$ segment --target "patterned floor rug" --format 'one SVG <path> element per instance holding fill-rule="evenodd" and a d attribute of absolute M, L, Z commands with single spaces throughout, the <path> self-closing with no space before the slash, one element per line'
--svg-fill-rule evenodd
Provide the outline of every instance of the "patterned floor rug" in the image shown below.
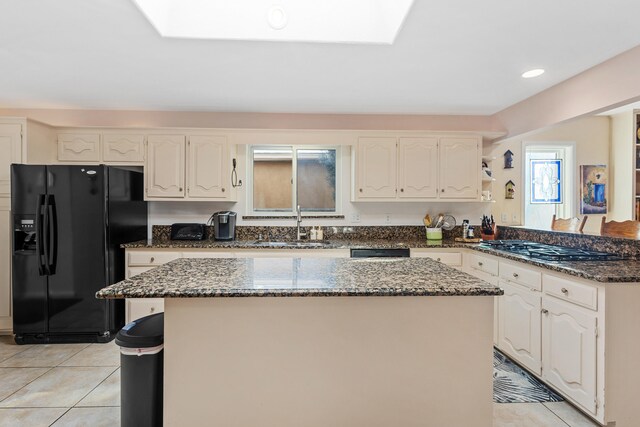
<path fill-rule="evenodd" d="M 494 349 L 494 381 L 493 385 L 494 393 L 494 402 L 499 403 L 523 403 L 546 402 L 554 402 L 563 401 L 563 398 L 516 364 L 499 351 Z"/>

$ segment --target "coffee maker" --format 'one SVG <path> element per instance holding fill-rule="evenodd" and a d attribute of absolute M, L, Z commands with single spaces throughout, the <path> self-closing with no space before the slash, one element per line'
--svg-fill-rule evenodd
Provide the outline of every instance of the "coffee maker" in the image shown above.
<path fill-rule="evenodd" d="M 212 221 L 214 228 L 214 240 L 235 240 L 235 229 L 237 213 L 230 211 L 221 211 L 213 214 L 212 217 Z"/>

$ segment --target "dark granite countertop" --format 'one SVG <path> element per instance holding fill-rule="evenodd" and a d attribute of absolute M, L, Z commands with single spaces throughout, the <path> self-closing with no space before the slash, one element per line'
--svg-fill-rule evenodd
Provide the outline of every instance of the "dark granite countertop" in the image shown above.
<path fill-rule="evenodd" d="M 267 246 L 255 240 L 216 241 L 212 240 L 189 241 L 175 240 L 161 240 L 157 239 L 152 241 L 143 240 L 122 244 L 121 248 L 158 249 L 164 248 L 185 249 L 262 249 L 266 250 L 281 249 L 347 249 L 374 248 L 378 249 L 397 248 L 446 248 L 467 247 L 469 244 L 455 242 L 454 240 L 428 241 L 424 239 L 402 239 L 395 241 L 384 239 L 350 240 L 325 240 L 321 242 L 315 241 L 300 241 L 298 246 Z"/>
<path fill-rule="evenodd" d="M 121 245 L 126 248 L 144 248 L 153 249 L 164 248 L 187 249 L 259 249 L 263 250 L 284 249 L 319 249 L 388 248 L 465 248 L 547 269 L 553 271 L 603 283 L 625 283 L 640 282 L 640 260 L 632 258 L 618 261 L 587 261 L 557 262 L 536 260 L 490 248 L 484 248 L 477 244 L 462 243 L 451 240 L 431 241 L 424 239 L 372 240 L 331 240 L 320 246 L 283 246 L 267 247 L 256 244 L 256 240 L 222 242 L 210 240 L 196 241 L 175 241 L 171 240 L 139 241 Z"/>
<path fill-rule="evenodd" d="M 511 253 L 483 247 L 479 245 L 467 245 L 468 248 L 491 255 L 524 263 L 557 272 L 603 283 L 625 283 L 640 282 L 640 260 L 634 259 L 611 260 L 601 261 L 549 261 L 532 259 L 524 256 Z"/>
<path fill-rule="evenodd" d="M 428 258 L 222 258 L 207 259 L 182 258 L 168 263 L 103 289 L 96 294 L 97 298 L 169 298 L 208 297 L 254 297 L 335 296 L 495 296 L 504 294 L 501 289 L 475 277 Z"/>

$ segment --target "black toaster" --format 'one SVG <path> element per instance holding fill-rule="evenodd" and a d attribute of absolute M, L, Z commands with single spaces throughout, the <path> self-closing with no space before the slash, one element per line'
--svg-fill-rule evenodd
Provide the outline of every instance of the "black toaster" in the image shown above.
<path fill-rule="evenodd" d="M 171 240 L 204 240 L 206 235 L 205 228 L 205 224 L 193 223 L 176 223 L 171 225 Z"/>

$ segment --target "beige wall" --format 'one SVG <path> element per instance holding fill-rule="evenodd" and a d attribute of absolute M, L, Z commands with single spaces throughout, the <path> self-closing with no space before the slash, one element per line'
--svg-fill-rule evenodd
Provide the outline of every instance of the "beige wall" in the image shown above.
<path fill-rule="evenodd" d="M 509 107 L 499 112 L 493 116 L 507 131 L 508 138 L 551 126 L 577 118 L 610 110 L 610 109 L 636 101 L 640 99 L 640 80 L 637 75 L 637 71 L 640 67 L 640 45 L 591 68 L 542 92 Z"/>
<path fill-rule="evenodd" d="M 611 170 L 609 174 L 612 187 L 615 191 L 614 192 L 610 209 L 609 208 L 608 219 L 620 221 L 633 219 L 634 205 L 633 198 L 634 190 L 633 186 L 635 162 L 634 149 L 635 131 L 635 127 L 633 119 L 633 111 L 627 112 L 611 116 Z"/>
<path fill-rule="evenodd" d="M 499 224 L 512 225 L 519 225 L 523 224 L 522 210 L 524 201 L 523 172 L 523 142 L 576 142 L 576 157 L 575 190 L 578 194 L 574 194 L 577 212 L 579 208 L 579 166 L 593 164 L 609 164 L 610 130 L 610 119 L 606 116 L 595 116 L 576 120 L 538 133 L 530 134 L 525 137 L 512 138 L 490 146 L 491 155 L 497 157 L 493 166 L 493 174 L 496 179 L 493 189 L 495 203 L 492 208 L 493 215 Z M 601 215 L 590 215 L 585 227 L 585 232 L 599 232 Z M 516 185 L 515 200 L 505 200 L 504 193 L 504 184 L 511 179 Z M 503 153 L 510 149 L 514 154 L 514 169 L 504 169 Z M 501 222 L 501 213 L 507 213 L 507 222 Z M 612 193 L 610 185 L 608 198 L 611 199 Z"/>

